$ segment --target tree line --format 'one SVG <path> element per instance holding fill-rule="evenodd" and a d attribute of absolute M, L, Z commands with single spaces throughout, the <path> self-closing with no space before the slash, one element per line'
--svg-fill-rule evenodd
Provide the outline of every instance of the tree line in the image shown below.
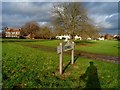
<path fill-rule="evenodd" d="M 51 23 L 53 26 L 53 28 L 50 28 L 50 26 L 41 26 L 36 22 L 29 22 L 22 26 L 21 31 L 21 37 L 28 36 L 28 34 L 31 39 L 33 38 L 48 39 L 56 38 L 55 37 L 56 35 L 60 35 L 67 34 L 71 35 L 71 36 L 73 40 L 75 35 L 79 35 L 83 38 L 89 38 L 87 37 L 94 38 L 95 38 L 99 36 L 100 29 L 99 29 L 96 27 L 91 23 L 93 21 L 88 17 L 87 13 L 87 9 L 86 11 L 81 4 L 81 2 L 67 2 L 65 3 L 58 3 L 54 5 L 53 6 L 52 13 L 53 15 Z"/>
<path fill-rule="evenodd" d="M 51 39 L 55 37 L 53 32 L 51 28 L 48 26 L 41 26 L 36 22 L 30 22 L 26 23 L 23 27 L 22 25 L 21 31 L 20 35 L 21 33 L 21 37 L 24 37 L 29 35 L 30 40 L 31 39 L 33 38 L 40 39 Z"/>

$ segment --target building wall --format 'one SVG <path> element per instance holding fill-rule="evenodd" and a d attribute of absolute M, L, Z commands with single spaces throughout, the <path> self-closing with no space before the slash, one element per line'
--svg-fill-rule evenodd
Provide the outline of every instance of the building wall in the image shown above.
<path fill-rule="evenodd" d="M 20 29 L 7 28 L 6 28 L 5 32 L 5 36 L 8 37 L 15 37 L 19 38 L 20 36 Z"/>

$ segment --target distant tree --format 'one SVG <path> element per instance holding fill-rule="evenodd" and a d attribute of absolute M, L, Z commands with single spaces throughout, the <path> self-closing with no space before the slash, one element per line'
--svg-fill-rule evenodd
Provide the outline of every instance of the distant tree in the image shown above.
<path fill-rule="evenodd" d="M 90 31 L 93 35 L 94 34 L 93 31 L 97 32 L 95 31 L 97 30 L 93 28 L 95 28 L 91 23 L 90 25 L 90 20 L 87 15 L 86 10 L 82 7 L 81 3 L 72 2 L 69 2 L 65 3 L 58 3 L 58 4 L 53 6 L 53 12 L 54 16 L 53 20 L 54 18 L 53 23 L 54 25 L 58 27 L 55 28 L 60 28 L 56 30 L 60 30 L 71 35 L 72 39 L 73 39 L 75 34 L 78 34 L 78 31 L 80 34 L 84 34 L 82 33 L 86 34 L 90 35 Z M 91 29 L 88 28 L 91 27 Z M 88 33 L 89 30 L 89 34 Z"/>
<path fill-rule="evenodd" d="M 39 30 L 36 34 L 36 38 L 37 37 L 44 39 L 51 39 L 52 37 L 53 32 L 52 31 L 48 26 L 42 26 L 42 28 L 41 26 Z"/>
<path fill-rule="evenodd" d="M 55 28 L 54 32 L 56 36 L 57 35 L 62 35 L 66 34 L 65 30 L 61 28 L 61 27 L 56 25 Z"/>
<path fill-rule="evenodd" d="M 81 29 L 80 30 L 79 34 L 83 37 L 90 38 L 98 38 L 99 36 L 100 29 L 94 26 L 93 24 L 89 23 L 84 23 Z"/>
<path fill-rule="evenodd" d="M 50 29 L 46 26 L 42 28 L 42 32 L 44 39 L 47 39 L 51 37 L 51 33 Z"/>
<path fill-rule="evenodd" d="M 5 26 L 3 27 L 2 28 L 2 33 L 5 33 L 5 30 L 9 27 Z"/>
<path fill-rule="evenodd" d="M 104 38 L 108 40 L 112 40 L 113 38 L 113 36 L 109 34 L 105 34 Z"/>
<path fill-rule="evenodd" d="M 2 36 L 3 37 L 5 37 L 5 31 L 7 28 L 8 27 L 4 26 L 0 29 L 2 30 L 0 33 Z"/>
<path fill-rule="evenodd" d="M 22 25 L 21 31 L 21 35 L 30 35 L 30 39 L 34 38 L 34 35 L 37 34 L 35 33 L 39 31 L 39 27 L 40 28 L 38 23 L 34 22 L 30 22 L 26 23 L 23 27 Z"/>

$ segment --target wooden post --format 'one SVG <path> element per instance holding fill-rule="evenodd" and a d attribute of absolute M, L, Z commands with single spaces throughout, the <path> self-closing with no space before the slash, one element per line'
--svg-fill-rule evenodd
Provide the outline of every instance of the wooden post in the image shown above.
<path fill-rule="evenodd" d="M 72 42 L 72 46 L 73 50 L 72 48 L 72 53 L 71 60 L 72 58 L 71 64 L 75 63 L 74 62 L 74 42 Z"/>
<path fill-rule="evenodd" d="M 59 66 L 60 74 L 62 74 L 62 70 L 63 62 L 63 47 L 61 42 L 60 45 L 60 62 Z"/>

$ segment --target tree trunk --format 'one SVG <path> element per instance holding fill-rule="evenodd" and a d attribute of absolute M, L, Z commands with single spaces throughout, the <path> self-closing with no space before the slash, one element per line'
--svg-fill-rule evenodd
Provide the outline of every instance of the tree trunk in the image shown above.
<path fill-rule="evenodd" d="M 71 35 L 71 41 L 75 42 L 74 41 L 74 31 Z"/>
<path fill-rule="evenodd" d="M 30 39 L 34 38 L 33 37 L 31 32 L 30 35 Z"/>

